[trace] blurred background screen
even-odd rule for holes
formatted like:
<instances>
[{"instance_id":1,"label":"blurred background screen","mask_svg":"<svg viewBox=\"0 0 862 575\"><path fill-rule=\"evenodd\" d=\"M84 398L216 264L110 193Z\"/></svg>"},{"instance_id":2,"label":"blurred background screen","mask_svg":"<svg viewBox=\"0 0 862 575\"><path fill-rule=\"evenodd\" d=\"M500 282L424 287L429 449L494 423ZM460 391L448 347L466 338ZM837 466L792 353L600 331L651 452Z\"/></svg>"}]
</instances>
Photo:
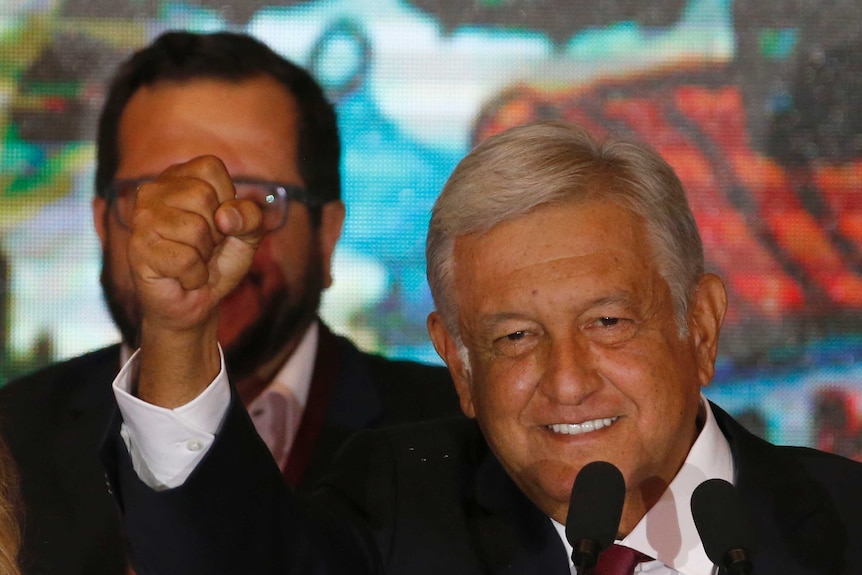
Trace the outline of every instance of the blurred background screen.
<instances>
[{"instance_id":1,"label":"blurred background screen","mask_svg":"<svg viewBox=\"0 0 862 575\"><path fill-rule=\"evenodd\" d=\"M349 209L345 231L336 255L335 284L325 297L322 314L332 327L367 349L398 357L439 362L427 338L424 320L432 305L424 274L424 239L431 203L457 161L479 140L506 127L540 118L561 118L582 123L594 131L623 133L648 141L671 162L685 184L706 245L708 268L725 277L732 305L722 340L718 374L706 394L773 442L811 445L853 456L862 455L862 367L862 191L862 5L856 0L759 0L753 3L724 0L397 0L247 1L203 0L0 0L0 382L119 339L104 306L98 279L102 261L91 217L94 161L93 132L106 80L120 60L167 29L246 31L311 71L337 105L343 142L344 199Z\"/></svg>"}]
</instances>

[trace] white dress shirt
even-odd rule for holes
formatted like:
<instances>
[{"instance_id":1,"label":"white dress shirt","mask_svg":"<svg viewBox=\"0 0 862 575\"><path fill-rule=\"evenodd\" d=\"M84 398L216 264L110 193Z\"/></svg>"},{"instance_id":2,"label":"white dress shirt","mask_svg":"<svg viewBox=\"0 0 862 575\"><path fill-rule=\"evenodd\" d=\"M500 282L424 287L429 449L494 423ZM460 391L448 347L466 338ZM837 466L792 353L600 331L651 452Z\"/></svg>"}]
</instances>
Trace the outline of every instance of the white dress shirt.
<instances>
[{"instance_id":1,"label":"white dress shirt","mask_svg":"<svg viewBox=\"0 0 862 575\"><path fill-rule=\"evenodd\" d=\"M218 350L221 356L221 370L212 383L196 398L183 406L173 409L162 408L145 402L131 394L137 371L137 353L133 354L115 379L113 387L123 419L121 435L129 451L135 471L146 484L159 490L179 486L184 482L208 450L226 414L230 399L230 390L221 349ZM283 466L299 423L298 417L288 420L282 436L269 425L274 394L288 394L299 403L300 412L307 402L318 342L319 326L315 321L305 333L297 348L277 374L272 382L248 407L253 422L278 463ZM283 437L289 437L291 441L283 442Z\"/></svg>"},{"instance_id":2,"label":"white dress shirt","mask_svg":"<svg viewBox=\"0 0 862 575\"><path fill-rule=\"evenodd\" d=\"M715 575L718 571L706 554L695 526L690 507L690 499L695 488L706 479L719 478L733 483L735 476L735 469L729 444L719 428L708 402L702 396L701 401L707 414L704 425L681 468L659 500L626 537L616 543L632 548L656 559L636 566L633 573L649 573L657 575ZM562 540L571 562L572 548L565 536L565 527L558 522L552 521Z\"/></svg>"},{"instance_id":3,"label":"white dress shirt","mask_svg":"<svg viewBox=\"0 0 862 575\"><path fill-rule=\"evenodd\" d=\"M319 326L317 322L313 322L292 354L279 371L272 382L248 405L247 409L259 435L267 445L280 468L284 469L306 405L310 389L318 343ZM279 405L285 402L292 405L291 414L286 421L275 412L280 409Z\"/></svg>"}]
</instances>

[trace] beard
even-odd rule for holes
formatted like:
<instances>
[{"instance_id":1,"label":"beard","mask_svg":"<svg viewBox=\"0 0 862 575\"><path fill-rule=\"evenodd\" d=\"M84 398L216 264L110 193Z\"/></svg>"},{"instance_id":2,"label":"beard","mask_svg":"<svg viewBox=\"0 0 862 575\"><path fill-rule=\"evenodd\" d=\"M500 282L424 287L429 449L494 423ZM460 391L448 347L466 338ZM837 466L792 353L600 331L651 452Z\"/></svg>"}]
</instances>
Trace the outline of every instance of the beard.
<instances>
[{"instance_id":1,"label":"beard","mask_svg":"<svg viewBox=\"0 0 862 575\"><path fill-rule=\"evenodd\" d=\"M284 351L286 346L295 347L310 324L317 315L323 288L323 276L320 258L316 253L309 260L307 272L298 294L283 286L272 293L266 300L258 318L244 329L231 344L224 349L226 365L232 381L238 381L254 374L259 367L266 364Z\"/></svg>"},{"instance_id":2,"label":"beard","mask_svg":"<svg viewBox=\"0 0 862 575\"><path fill-rule=\"evenodd\" d=\"M117 289L116 285L113 280L113 267L104 251L102 257L102 269L100 275L100 283L105 301L109 312L122 338L123 343L133 350L139 347L140 335L140 311L136 301L128 297L128 308L126 301L120 297L121 290Z\"/></svg>"},{"instance_id":3,"label":"beard","mask_svg":"<svg viewBox=\"0 0 862 575\"><path fill-rule=\"evenodd\" d=\"M296 346L304 332L317 315L323 288L323 268L319 249L313 249L308 260L306 273L297 293L285 286L276 290L267 297L256 320L246 327L229 346L224 347L225 362L232 381L238 381L254 374L257 368L273 359L289 346ZM140 306L131 294L124 296L116 286L110 260L103 252L100 282L108 310L126 345L133 349L139 347L141 318Z\"/></svg>"}]
</instances>

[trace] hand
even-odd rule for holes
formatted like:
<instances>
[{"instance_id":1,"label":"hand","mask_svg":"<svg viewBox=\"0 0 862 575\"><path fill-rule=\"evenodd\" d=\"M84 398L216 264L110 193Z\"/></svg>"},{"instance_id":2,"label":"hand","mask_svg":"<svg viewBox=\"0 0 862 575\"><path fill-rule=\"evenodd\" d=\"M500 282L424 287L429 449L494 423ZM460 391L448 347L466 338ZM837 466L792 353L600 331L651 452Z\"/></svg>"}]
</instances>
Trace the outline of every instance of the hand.
<instances>
[{"instance_id":1,"label":"hand","mask_svg":"<svg viewBox=\"0 0 862 575\"><path fill-rule=\"evenodd\" d=\"M154 182L141 186L137 195L128 255L136 292L142 311L140 374L138 392L141 398L166 407L173 407L193 399L217 375L219 367L216 341L219 303L239 282L247 272L263 235L262 217L259 208L251 201L236 200L232 180L222 162L213 156L203 156L166 169Z\"/></svg>"}]
</instances>

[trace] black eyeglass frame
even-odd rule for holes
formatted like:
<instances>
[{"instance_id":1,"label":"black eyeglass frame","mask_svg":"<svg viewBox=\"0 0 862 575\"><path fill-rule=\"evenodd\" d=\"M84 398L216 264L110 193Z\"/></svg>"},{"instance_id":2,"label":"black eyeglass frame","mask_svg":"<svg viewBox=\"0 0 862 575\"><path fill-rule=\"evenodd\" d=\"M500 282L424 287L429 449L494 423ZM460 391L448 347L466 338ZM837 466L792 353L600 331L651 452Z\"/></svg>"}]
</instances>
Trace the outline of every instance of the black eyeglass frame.
<instances>
[{"instance_id":1,"label":"black eyeglass frame","mask_svg":"<svg viewBox=\"0 0 862 575\"><path fill-rule=\"evenodd\" d=\"M273 196L279 199L283 206L279 220L274 224L266 225L266 231L274 231L283 226L287 218L289 202L294 201L300 202L312 210L317 210L326 202L312 196L305 187L295 184L289 184L251 178L237 178L232 180L237 191L242 186L257 186L265 189ZM155 181L155 178L126 178L113 180L105 189L103 196L120 224L126 229L130 229L130 224L122 218L116 206L117 201L125 190L132 190L131 194L136 195L140 186ZM237 194L237 199L250 199ZM265 206L258 202L261 209L265 211ZM264 217L266 222L266 213Z\"/></svg>"}]
</instances>

